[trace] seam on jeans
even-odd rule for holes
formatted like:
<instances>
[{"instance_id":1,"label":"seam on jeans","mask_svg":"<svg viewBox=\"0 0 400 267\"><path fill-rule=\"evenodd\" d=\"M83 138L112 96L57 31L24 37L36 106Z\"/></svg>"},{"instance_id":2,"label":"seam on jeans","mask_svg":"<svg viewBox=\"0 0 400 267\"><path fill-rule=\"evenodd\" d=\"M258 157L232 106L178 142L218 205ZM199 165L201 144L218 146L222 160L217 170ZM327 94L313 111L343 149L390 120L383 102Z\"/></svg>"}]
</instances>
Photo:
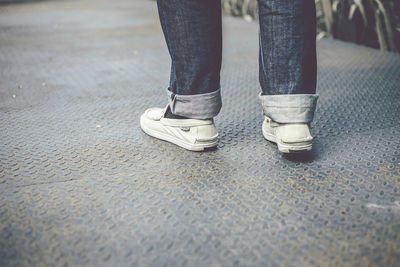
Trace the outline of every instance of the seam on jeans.
<instances>
[{"instance_id":1,"label":"seam on jeans","mask_svg":"<svg viewBox=\"0 0 400 267\"><path fill-rule=\"evenodd\" d=\"M176 115L174 112L175 112L176 100L176 95L174 95L172 100L171 100L169 104L171 113L175 114Z\"/></svg>"},{"instance_id":2,"label":"seam on jeans","mask_svg":"<svg viewBox=\"0 0 400 267\"><path fill-rule=\"evenodd\" d=\"M290 106L274 106L266 105L265 107L281 108L312 108L315 106L298 106L294 107Z\"/></svg>"},{"instance_id":3,"label":"seam on jeans","mask_svg":"<svg viewBox=\"0 0 400 267\"><path fill-rule=\"evenodd\" d=\"M266 108L264 98L261 98L262 104L262 106L264 114L266 114L267 110L266 112Z\"/></svg>"},{"instance_id":4,"label":"seam on jeans","mask_svg":"<svg viewBox=\"0 0 400 267\"><path fill-rule=\"evenodd\" d=\"M210 96L214 96L219 94L220 90L220 88L218 88L218 89L212 92L205 93L201 94L187 95L174 94L177 96L181 99L195 97Z\"/></svg>"},{"instance_id":5,"label":"seam on jeans","mask_svg":"<svg viewBox=\"0 0 400 267\"><path fill-rule=\"evenodd\" d=\"M262 43L261 26L259 22L259 45L261 52L261 61L263 62L261 62L263 70L264 78L266 82L267 80L266 71L264 63L264 58L262 44Z\"/></svg>"},{"instance_id":6,"label":"seam on jeans","mask_svg":"<svg viewBox=\"0 0 400 267\"><path fill-rule=\"evenodd\" d=\"M293 96L304 97L317 97L320 95L316 94L279 94L277 95L261 95L261 97L284 97L288 96L295 97Z\"/></svg>"},{"instance_id":7,"label":"seam on jeans","mask_svg":"<svg viewBox=\"0 0 400 267\"><path fill-rule=\"evenodd\" d=\"M181 47L181 54L184 55L190 54L190 49L187 48L190 47L190 42L187 40L189 40L188 29L187 24L182 21L186 19L184 15L185 3L185 1L183 1L181 5L180 3L180 8L177 8L177 12L178 16L180 19L179 23L182 23L183 25L183 32L184 38L183 38L180 40L182 44L181 43L180 49ZM191 82L189 86L187 82L185 83L189 90L189 91L193 89L192 87L193 85ZM181 89L182 88L178 88L178 84L176 90L176 91L180 91ZM175 74L176 76L176 71Z\"/></svg>"},{"instance_id":8,"label":"seam on jeans","mask_svg":"<svg viewBox=\"0 0 400 267\"><path fill-rule=\"evenodd\" d=\"M169 52L171 58L171 62L170 79L169 86L171 89L171 83L172 79L171 79L173 71L173 69L175 69L175 63L174 65L175 59L175 51L172 44L171 43L169 30L169 26L166 17L165 10L161 11L163 12L165 31L165 36L166 42ZM158 1L157 0L157 5L159 5ZM176 76L175 70L174 71L174 72ZM170 91L173 93L175 92ZM175 81L176 83L176 80Z\"/></svg>"},{"instance_id":9,"label":"seam on jeans","mask_svg":"<svg viewBox=\"0 0 400 267\"><path fill-rule=\"evenodd\" d=\"M172 45L168 45L169 44L170 44L169 32L168 27L168 23L167 23L165 18L165 14L163 14L164 18L165 26L165 30L166 34L165 35L168 48L169 46L170 51L171 49L170 54L172 61L176 61L175 60L172 55L174 54L172 50L173 50Z\"/></svg>"},{"instance_id":10,"label":"seam on jeans","mask_svg":"<svg viewBox=\"0 0 400 267\"><path fill-rule=\"evenodd\" d=\"M294 88L297 88L294 90L298 90L299 86L298 85L298 79L296 79L296 77L294 73L296 71L291 70L292 66L291 61L292 53L291 49L293 46L293 42L295 42L293 37L294 33L292 32L291 32L290 36L290 41L286 42L291 45L289 47L290 53L288 50L287 54L289 55L287 59L287 64L288 64L287 68L289 69L288 74L288 79L286 83L289 88L287 90L291 92L293 92ZM290 7L290 13L292 16L295 11L295 8L293 4ZM304 87L304 79L303 74L301 74L302 80L301 87L305 88ZM283 39L284 37L286 41L288 38L286 34L286 30ZM291 19L295 20L295 17ZM291 30L294 31L294 29Z\"/></svg>"},{"instance_id":11,"label":"seam on jeans","mask_svg":"<svg viewBox=\"0 0 400 267\"><path fill-rule=\"evenodd\" d=\"M270 44L275 44L276 46L275 35L275 22L276 14L272 15L271 25L270 26L272 34L271 33L270 39L272 39L272 43L271 41ZM274 57L275 49L274 50L274 45L271 45L271 48L269 58L271 68L269 72L274 73L273 69L272 71L273 65L271 65L272 60L270 59ZM272 78L277 75L271 75L270 80L271 80L271 84L275 86L275 80ZM275 1L271 1L271 8L273 11L275 7L274 4ZM272 90L272 85L271 88ZM276 88L275 89L276 91Z\"/></svg>"}]
</instances>

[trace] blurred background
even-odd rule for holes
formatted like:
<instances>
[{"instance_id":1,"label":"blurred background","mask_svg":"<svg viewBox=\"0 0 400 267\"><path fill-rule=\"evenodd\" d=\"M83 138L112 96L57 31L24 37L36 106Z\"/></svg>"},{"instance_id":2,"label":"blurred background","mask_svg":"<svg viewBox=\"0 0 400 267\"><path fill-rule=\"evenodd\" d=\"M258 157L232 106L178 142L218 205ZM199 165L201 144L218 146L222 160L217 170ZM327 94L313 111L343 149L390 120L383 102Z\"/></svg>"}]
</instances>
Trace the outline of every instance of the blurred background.
<instances>
[{"instance_id":1,"label":"blurred background","mask_svg":"<svg viewBox=\"0 0 400 267\"><path fill-rule=\"evenodd\" d=\"M317 26L318 38L329 37L372 47L383 51L400 52L400 0L315 0L316 4ZM252 21L257 20L257 0L221 0L223 13L229 15L242 17L247 21ZM0 4L4 4L30 2L38 2L44 0L0 0Z\"/></svg>"},{"instance_id":2,"label":"blurred background","mask_svg":"<svg viewBox=\"0 0 400 267\"><path fill-rule=\"evenodd\" d=\"M364 45L385 51L400 52L400 0L316 0L317 18L317 30L320 38L325 36ZM224 13L235 16L240 16L248 21L257 20L257 0L222 0L222 8Z\"/></svg>"}]
</instances>

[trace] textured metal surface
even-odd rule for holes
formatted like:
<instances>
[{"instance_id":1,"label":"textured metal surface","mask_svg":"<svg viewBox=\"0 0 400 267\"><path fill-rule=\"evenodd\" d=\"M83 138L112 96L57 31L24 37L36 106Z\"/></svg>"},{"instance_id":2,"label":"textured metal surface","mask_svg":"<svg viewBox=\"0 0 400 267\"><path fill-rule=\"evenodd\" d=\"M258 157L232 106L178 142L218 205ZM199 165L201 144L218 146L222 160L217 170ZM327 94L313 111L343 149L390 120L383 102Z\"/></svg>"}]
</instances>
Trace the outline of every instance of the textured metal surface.
<instances>
[{"instance_id":1,"label":"textured metal surface","mask_svg":"<svg viewBox=\"0 0 400 267\"><path fill-rule=\"evenodd\" d=\"M216 121L220 134L219 149L205 153L194 153L146 136L139 128L139 116L146 107L166 105L164 91L168 81L169 59L158 22L155 2L142 0L94 1L48 1L0 6L0 266L65 265L126 265L179 266L318 265L327 266L366 265L395 266L400 264L400 122L400 56L359 46L325 39L318 42L318 89L320 99L313 128L315 148L309 157L285 157L278 153L276 147L263 139L261 132L262 115L258 100L257 25L232 18L224 18L223 109Z\"/></svg>"}]
</instances>

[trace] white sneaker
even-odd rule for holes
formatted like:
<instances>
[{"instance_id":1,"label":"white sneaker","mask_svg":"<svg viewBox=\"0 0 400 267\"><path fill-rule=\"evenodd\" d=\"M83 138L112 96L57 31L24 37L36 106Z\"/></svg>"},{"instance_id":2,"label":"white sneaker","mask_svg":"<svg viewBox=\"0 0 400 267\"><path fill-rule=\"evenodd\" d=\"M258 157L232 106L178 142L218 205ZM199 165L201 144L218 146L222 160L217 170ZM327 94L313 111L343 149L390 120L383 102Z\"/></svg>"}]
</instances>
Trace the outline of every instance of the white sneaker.
<instances>
[{"instance_id":1,"label":"white sneaker","mask_svg":"<svg viewBox=\"0 0 400 267\"><path fill-rule=\"evenodd\" d=\"M143 131L149 135L156 138L167 141L189 150L194 151L204 151L205 149L217 147L218 142L218 132L212 119L207 120L189 119L170 119L164 117L167 108L150 108L145 111L140 120L140 124Z\"/></svg>"},{"instance_id":2,"label":"white sneaker","mask_svg":"<svg viewBox=\"0 0 400 267\"><path fill-rule=\"evenodd\" d=\"M263 136L268 140L277 144L279 151L285 153L300 152L304 152L312 150L312 142L313 138L310 133L310 129L308 124L304 123L293 123L287 124L283 123L279 123L272 121L269 117L265 116L262 128L263 132Z\"/></svg>"}]
</instances>

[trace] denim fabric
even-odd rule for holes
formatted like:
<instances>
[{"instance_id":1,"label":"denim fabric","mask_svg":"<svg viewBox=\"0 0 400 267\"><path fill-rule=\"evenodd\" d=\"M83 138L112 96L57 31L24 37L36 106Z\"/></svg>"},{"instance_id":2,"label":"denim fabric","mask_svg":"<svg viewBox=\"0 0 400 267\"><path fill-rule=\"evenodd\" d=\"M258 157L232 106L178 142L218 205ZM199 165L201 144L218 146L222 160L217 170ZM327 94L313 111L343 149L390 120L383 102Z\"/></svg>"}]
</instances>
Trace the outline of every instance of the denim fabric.
<instances>
[{"instance_id":1,"label":"denim fabric","mask_svg":"<svg viewBox=\"0 0 400 267\"><path fill-rule=\"evenodd\" d=\"M310 123L313 119L313 117L316 106L318 95L314 94L292 94L270 95L264 95L260 94L260 97L262 104L264 114L269 117L274 121L280 123Z\"/></svg>"},{"instance_id":2,"label":"denim fabric","mask_svg":"<svg viewBox=\"0 0 400 267\"><path fill-rule=\"evenodd\" d=\"M169 90L175 94L180 95L192 95L208 93L218 90L220 87L220 75L222 52L221 2L217 0L158 0L157 2L161 24L172 61Z\"/></svg>"},{"instance_id":3,"label":"denim fabric","mask_svg":"<svg viewBox=\"0 0 400 267\"><path fill-rule=\"evenodd\" d=\"M272 119L278 122L292 121L299 122L309 122L313 117L317 98L315 94L316 84L316 54L315 41L316 29L315 4L314 0L258 0L260 29L259 40L260 45L259 54L259 80L262 92L261 96L264 113ZM222 53L221 6L220 0L157 0L161 24L172 61L169 91L171 106L171 110L174 114L193 118L204 119L216 116L221 109L220 82L220 73ZM298 102L299 108L293 108ZM308 103L306 109L303 103ZM289 101L290 105L285 103Z\"/></svg>"},{"instance_id":4,"label":"denim fabric","mask_svg":"<svg viewBox=\"0 0 400 267\"><path fill-rule=\"evenodd\" d=\"M220 90L219 88L218 90L213 92L201 94L191 95L180 95L174 94L168 90L167 91L168 98L171 100L169 105L172 113L189 118L198 119L210 119L216 116L219 112L222 106Z\"/></svg>"},{"instance_id":5,"label":"denim fabric","mask_svg":"<svg viewBox=\"0 0 400 267\"><path fill-rule=\"evenodd\" d=\"M314 94L316 86L316 29L315 0L259 0L260 48L259 51L259 78L263 95L296 94Z\"/></svg>"}]
</instances>

